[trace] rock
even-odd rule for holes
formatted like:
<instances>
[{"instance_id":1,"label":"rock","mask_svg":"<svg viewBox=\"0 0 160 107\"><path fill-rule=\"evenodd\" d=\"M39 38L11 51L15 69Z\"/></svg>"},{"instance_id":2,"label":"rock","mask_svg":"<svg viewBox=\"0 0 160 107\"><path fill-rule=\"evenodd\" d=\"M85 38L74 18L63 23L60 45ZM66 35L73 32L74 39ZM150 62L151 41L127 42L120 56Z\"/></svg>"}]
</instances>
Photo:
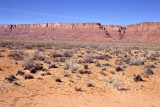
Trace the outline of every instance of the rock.
<instances>
[{"instance_id":1,"label":"rock","mask_svg":"<svg viewBox=\"0 0 160 107\"><path fill-rule=\"evenodd\" d=\"M47 23L29 24L9 25L0 25L0 38L3 39L21 39L40 40L56 40L85 41L101 41L110 42L114 41L133 42L152 43L159 43L160 41L160 36L159 38L160 32L160 22L143 22L143 23L128 25L129 26L111 25L102 25L99 23ZM60 35L65 35L63 36Z\"/></svg>"}]
</instances>

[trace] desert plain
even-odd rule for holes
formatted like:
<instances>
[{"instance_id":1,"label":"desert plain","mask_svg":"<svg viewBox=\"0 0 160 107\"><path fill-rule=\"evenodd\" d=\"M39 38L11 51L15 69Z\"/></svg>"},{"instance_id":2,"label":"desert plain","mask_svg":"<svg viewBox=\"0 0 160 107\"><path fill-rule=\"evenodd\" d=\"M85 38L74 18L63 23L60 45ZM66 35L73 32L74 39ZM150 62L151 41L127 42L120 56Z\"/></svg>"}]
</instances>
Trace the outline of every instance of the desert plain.
<instances>
[{"instance_id":1,"label":"desert plain","mask_svg":"<svg viewBox=\"0 0 160 107\"><path fill-rule=\"evenodd\" d=\"M13 40L1 40L0 43L0 107L45 107L43 106L51 107L142 107L160 107L160 92L159 94L160 86L160 44L124 43L115 43L83 42L49 41L35 41Z\"/></svg>"}]
</instances>

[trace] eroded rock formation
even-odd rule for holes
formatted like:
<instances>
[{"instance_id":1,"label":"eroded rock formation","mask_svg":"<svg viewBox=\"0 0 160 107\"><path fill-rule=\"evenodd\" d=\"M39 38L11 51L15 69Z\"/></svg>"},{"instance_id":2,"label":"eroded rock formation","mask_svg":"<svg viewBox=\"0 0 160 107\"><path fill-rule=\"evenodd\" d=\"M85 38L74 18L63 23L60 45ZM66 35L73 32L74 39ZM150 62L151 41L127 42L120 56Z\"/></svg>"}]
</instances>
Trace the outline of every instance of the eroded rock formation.
<instances>
[{"instance_id":1,"label":"eroded rock formation","mask_svg":"<svg viewBox=\"0 0 160 107\"><path fill-rule=\"evenodd\" d=\"M0 35L1 39L32 39L39 40L62 40L81 41L96 41L115 42L134 42L153 43L160 43L160 22L144 22L142 23L125 26L115 25L102 25L99 23L49 23L29 24L9 25L0 25Z\"/></svg>"}]
</instances>

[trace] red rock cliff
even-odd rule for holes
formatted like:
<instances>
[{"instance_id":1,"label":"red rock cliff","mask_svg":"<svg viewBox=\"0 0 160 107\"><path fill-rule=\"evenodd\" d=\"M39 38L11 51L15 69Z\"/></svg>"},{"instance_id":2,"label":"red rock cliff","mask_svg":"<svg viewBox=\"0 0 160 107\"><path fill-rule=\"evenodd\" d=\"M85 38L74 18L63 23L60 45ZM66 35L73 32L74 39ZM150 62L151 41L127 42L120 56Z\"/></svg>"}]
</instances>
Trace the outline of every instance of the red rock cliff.
<instances>
[{"instance_id":1,"label":"red rock cliff","mask_svg":"<svg viewBox=\"0 0 160 107\"><path fill-rule=\"evenodd\" d=\"M33 24L29 24L9 25L0 25L0 35L1 39L28 39L47 40L51 40L49 39L56 40L65 40L84 41L103 41L110 42L114 41L133 42L137 42L156 43L160 43L160 22L145 22L143 23L125 26L115 25L102 25L99 23L47 23Z\"/></svg>"}]
</instances>

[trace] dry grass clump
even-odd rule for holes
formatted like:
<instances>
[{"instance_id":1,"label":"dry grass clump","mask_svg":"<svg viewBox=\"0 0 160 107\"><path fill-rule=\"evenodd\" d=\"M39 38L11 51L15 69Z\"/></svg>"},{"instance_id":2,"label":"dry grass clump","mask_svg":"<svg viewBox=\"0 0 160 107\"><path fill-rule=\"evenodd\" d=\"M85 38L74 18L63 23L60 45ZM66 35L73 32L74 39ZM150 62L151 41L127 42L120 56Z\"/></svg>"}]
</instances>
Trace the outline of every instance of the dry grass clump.
<instances>
[{"instance_id":1,"label":"dry grass clump","mask_svg":"<svg viewBox=\"0 0 160 107\"><path fill-rule=\"evenodd\" d=\"M78 71L78 67L74 59L71 59L66 61L66 65L65 69L69 69L72 73L74 73Z\"/></svg>"},{"instance_id":2,"label":"dry grass clump","mask_svg":"<svg viewBox=\"0 0 160 107\"><path fill-rule=\"evenodd\" d=\"M43 61L44 60L43 53L41 52L35 51L33 58L34 56L34 60L38 60Z\"/></svg>"},{"instance_id":3,"label":"dry grass clump","mask_svg":"<svg viewBox=\"0 0 160 107\"><path fill-rule=\"evenodd\" d=\"M53 61L54 62L60 62L64 63L66 60L66 58L64 57L56 57L58 58L54 58Z\"/></svg>"},{"instance_id":4,"label":"dry grass clump","mask_svg":"<svg viewBox=\"0 0 160 107\"><path fill-rule=\"evenodd\" d=\"M147 55L147 59L150 60L158 60L155 58L160 56L158 52L153 51L149 51Z\"/></svg>"},{"instance_id":5,"label":"dry grass clump","mask_svg":"<svg viewBox=\"0 0 160 107\"><path fill-rule=\"evenodd\" d=\"M125 85L124 84L121 79L117 78L115 78L114 81L113 87L117 89L117 90L121 89L119 88Z\"/></svg>"},{"instance_id":6,"label":"dry grass clump","mask_svg":"<svg viewBox=\"0 0 160 107\"><path fill-rule=\"evenodd\" d=\"M149 68L144 72L148 75L153 75L155 73Z\"/></svg>"},{"instance_id":7,"label":"dry grass clump","mask_svg":"<svg viewBox=\"0 0 160 107\"><path fill-rule=\"evenodd\" d=\"M144 64L146 60L146 58L144 57L135 56L131 58L130 61L130 65L144 65Z\"/></svg>"},{"instance_id":8,"label":"dry grass clump","mask_svg":"<svg viewBox=\"0 0 160 107\"><path fill-rule=\"evenodd\" d=\"M102 55L98 56L95 56L94 59L101 60L108 60L112 58L111 56L107 55Z\"/></svg>"},{"instance_id":9,"label":"dry grass clump","mask_svg":"<svg viewBox=\"0 0 160 107\"><path fill-rule=\"evenodd\" d=\"M36 60L35 60L34 56L30 54L31 55L26 56L23 61L22 66L25 70L31 70L32 73L32 71L35 72L35 70L42 70L43 68L43 67L42 63Z\"/></svg>"},{"instance_id":10,"label":"dry grass clump","mask_svg":"<svg viewBox=\"0 0 160 107\"><path fill-rule=\"evenodd\" d=\"M72 57L73 55L72 51L65 49L63 50L56 50L51 52L51 54L53 58L60 57Z\"/></svg>"},{"instance_id":11,"label":"dry grass clump","mask_svg":"<svg viewBox=\"0 0 160 107\"><path fill-rule=\"evenodd\" d=\"M18 60L23 60L24 56L27 56L29 53L22 51L11 51L9 55L8 56L13 59Z\"/></svg>"},{"instance_id":12,"label":"dry grass clump","mask_svg":"<svg viewBox=\"0 0 160 107\"><path fill-rule=\"evenodd\" d=\"M87 53L84 57L84 63L95 63L93 61L93 57L92 57L88 54Z\"/></svg>"},{"instance_id":13,"label":"dry grass clump","mask_svg":"<svg viewBox=\"0 0 160 107\"><path fill-rule=\"evenodd\" d=\"M33 68L34 63L34 59L33 55L27 55L29 56L25 56L22 64L22 67L27 70L28 68L28 70L32 68Z\"/></svg>"}]
</instances>

